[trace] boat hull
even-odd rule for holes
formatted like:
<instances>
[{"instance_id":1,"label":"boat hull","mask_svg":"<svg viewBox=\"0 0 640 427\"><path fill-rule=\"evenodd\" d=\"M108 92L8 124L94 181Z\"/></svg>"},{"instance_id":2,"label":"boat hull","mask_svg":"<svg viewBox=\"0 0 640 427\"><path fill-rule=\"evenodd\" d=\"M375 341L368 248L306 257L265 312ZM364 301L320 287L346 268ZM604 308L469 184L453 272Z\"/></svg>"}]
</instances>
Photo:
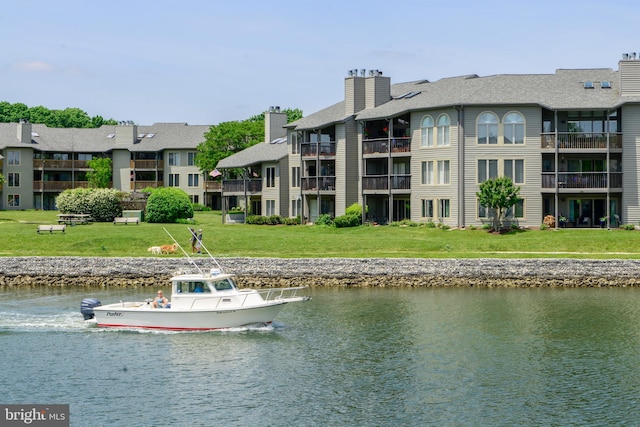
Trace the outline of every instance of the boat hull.
<instances>
[{"instance_id":1,"label":"boat hull","mask_svg":"<svg viewBox=\"0 0 640 427\"><path fill-rule=\"evenodd\" d=\"M127 307L133 303L113 304L94 308L96 322L99 327L136 328L170 330L211 330L238 327L255 324L270 324L287 302L275 302L259 306L220 310L208 309L199 310L159 309L148 308L143 305Z\"/></svg>"}]
</instances>

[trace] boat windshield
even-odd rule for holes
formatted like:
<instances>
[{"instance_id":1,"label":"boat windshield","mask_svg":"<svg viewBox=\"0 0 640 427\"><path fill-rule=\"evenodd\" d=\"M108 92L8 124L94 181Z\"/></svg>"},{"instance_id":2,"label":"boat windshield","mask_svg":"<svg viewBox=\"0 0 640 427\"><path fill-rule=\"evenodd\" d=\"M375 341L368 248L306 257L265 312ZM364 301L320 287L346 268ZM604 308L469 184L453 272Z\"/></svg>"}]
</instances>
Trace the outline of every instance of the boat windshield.
<instances>
[{"instance_id":1,"label":"boat windshield","mask_svg":"<svg viewBox=\"0 0 640 427\"><path fill-rule=\"evenodd\" d=\"M222 279L224 280L219 280L212 282L213 285L215 289L219 291L226 290L230 290L234 288L235 287L233 282L229 279Z\"/></svg>"},{"instance_id":2,"label":"boat windshield","mask_svg":"<svg viewBox=\"0 0 640 427\"><path fill-rule=\"evenodd\" d=\"M204 282L200 281L181 281L176 283L176 292L181 293L210 293L211 291L209 287Z\"/></svg>"}]
</instances>

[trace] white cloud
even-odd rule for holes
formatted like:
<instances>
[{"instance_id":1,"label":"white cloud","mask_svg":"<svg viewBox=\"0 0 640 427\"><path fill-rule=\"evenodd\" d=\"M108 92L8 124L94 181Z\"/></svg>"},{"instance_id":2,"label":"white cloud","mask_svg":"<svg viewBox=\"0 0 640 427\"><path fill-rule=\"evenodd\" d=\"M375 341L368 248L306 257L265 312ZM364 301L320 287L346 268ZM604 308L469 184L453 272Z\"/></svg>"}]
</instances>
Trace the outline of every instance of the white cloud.
<instances>
[{"instance_id":1,"label":"white cloud","mask_svg":"<svg viewBox=\"0 0 640 427\"><path fill-rule=\"evenodd\" d=\"M56 68L52 65L48 63L39 61L33 61L29 62L18 62L13 64L11 67L18 71L37 72L50 72L55 71Z\"/></svg>"}]
</instances>

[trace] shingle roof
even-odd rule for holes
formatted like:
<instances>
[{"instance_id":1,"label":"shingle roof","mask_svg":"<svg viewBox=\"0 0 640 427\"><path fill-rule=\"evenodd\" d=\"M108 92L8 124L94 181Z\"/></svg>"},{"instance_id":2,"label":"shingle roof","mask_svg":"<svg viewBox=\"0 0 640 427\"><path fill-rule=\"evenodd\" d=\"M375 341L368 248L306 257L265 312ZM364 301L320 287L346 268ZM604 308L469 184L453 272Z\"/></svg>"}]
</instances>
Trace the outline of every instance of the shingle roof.
<instances>
[{"instance_id":1,"label":"shingle roof","mask_svg":"<svg viewBox=\"0 0 640 427\"><path fill-rule=\"evenodd\" d=\"M102 126L98 128L85 129L71 128L50 128L41 124L32 124L32 140L30 145L33 149L45 151L103 152L107 152L116 149L127 149L131 151L158 151L168 149L195 149L197 145L205 140L204 135L209 129L209 125L188 125L184 123L158 123L150 126L137 126L136 132L139 137L136 141L116 141L116 138L109 138L109 135L115 135L117 126ZM14 123L0 123L0 148L25 146L18 140L17 133L18 124Z\"/></svg>"},{"instance_id":2,"label":"shingle roof","mask_svg":"<svg viewBox=\"0 0 640 427\"><path fill-rule=\"evenodd\" d=\"M260 143L256 144L221 160L216 164L216 169L240 168L246 167L267 162L275 162L280 160L288 155L288 147L286 141L286 137L282 138L278 138L273 141Z\"/></svg>"}]
</instances>

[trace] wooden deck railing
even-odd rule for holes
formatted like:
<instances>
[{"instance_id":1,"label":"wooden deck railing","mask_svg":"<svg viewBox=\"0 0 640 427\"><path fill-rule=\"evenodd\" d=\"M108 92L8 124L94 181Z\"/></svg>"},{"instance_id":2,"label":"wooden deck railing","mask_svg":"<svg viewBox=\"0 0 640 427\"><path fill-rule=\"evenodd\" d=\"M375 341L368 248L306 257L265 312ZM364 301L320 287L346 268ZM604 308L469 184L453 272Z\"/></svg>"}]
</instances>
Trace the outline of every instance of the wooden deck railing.
<instances>
[{"instance_id":1,"label":"wooden deck railing","mask_svg":"<svg viewBox=\"0 0 640 427\"><path fill-rule=\"evenodd\" d=\"M582 150L607 149L607 134L610 149L622 149L622 133L558 133L556 138L556 133L543 133L541 136L541 148L546 149L552 149L559 148L560 150L565 149Z\"/></svg>"}]
</instances>

